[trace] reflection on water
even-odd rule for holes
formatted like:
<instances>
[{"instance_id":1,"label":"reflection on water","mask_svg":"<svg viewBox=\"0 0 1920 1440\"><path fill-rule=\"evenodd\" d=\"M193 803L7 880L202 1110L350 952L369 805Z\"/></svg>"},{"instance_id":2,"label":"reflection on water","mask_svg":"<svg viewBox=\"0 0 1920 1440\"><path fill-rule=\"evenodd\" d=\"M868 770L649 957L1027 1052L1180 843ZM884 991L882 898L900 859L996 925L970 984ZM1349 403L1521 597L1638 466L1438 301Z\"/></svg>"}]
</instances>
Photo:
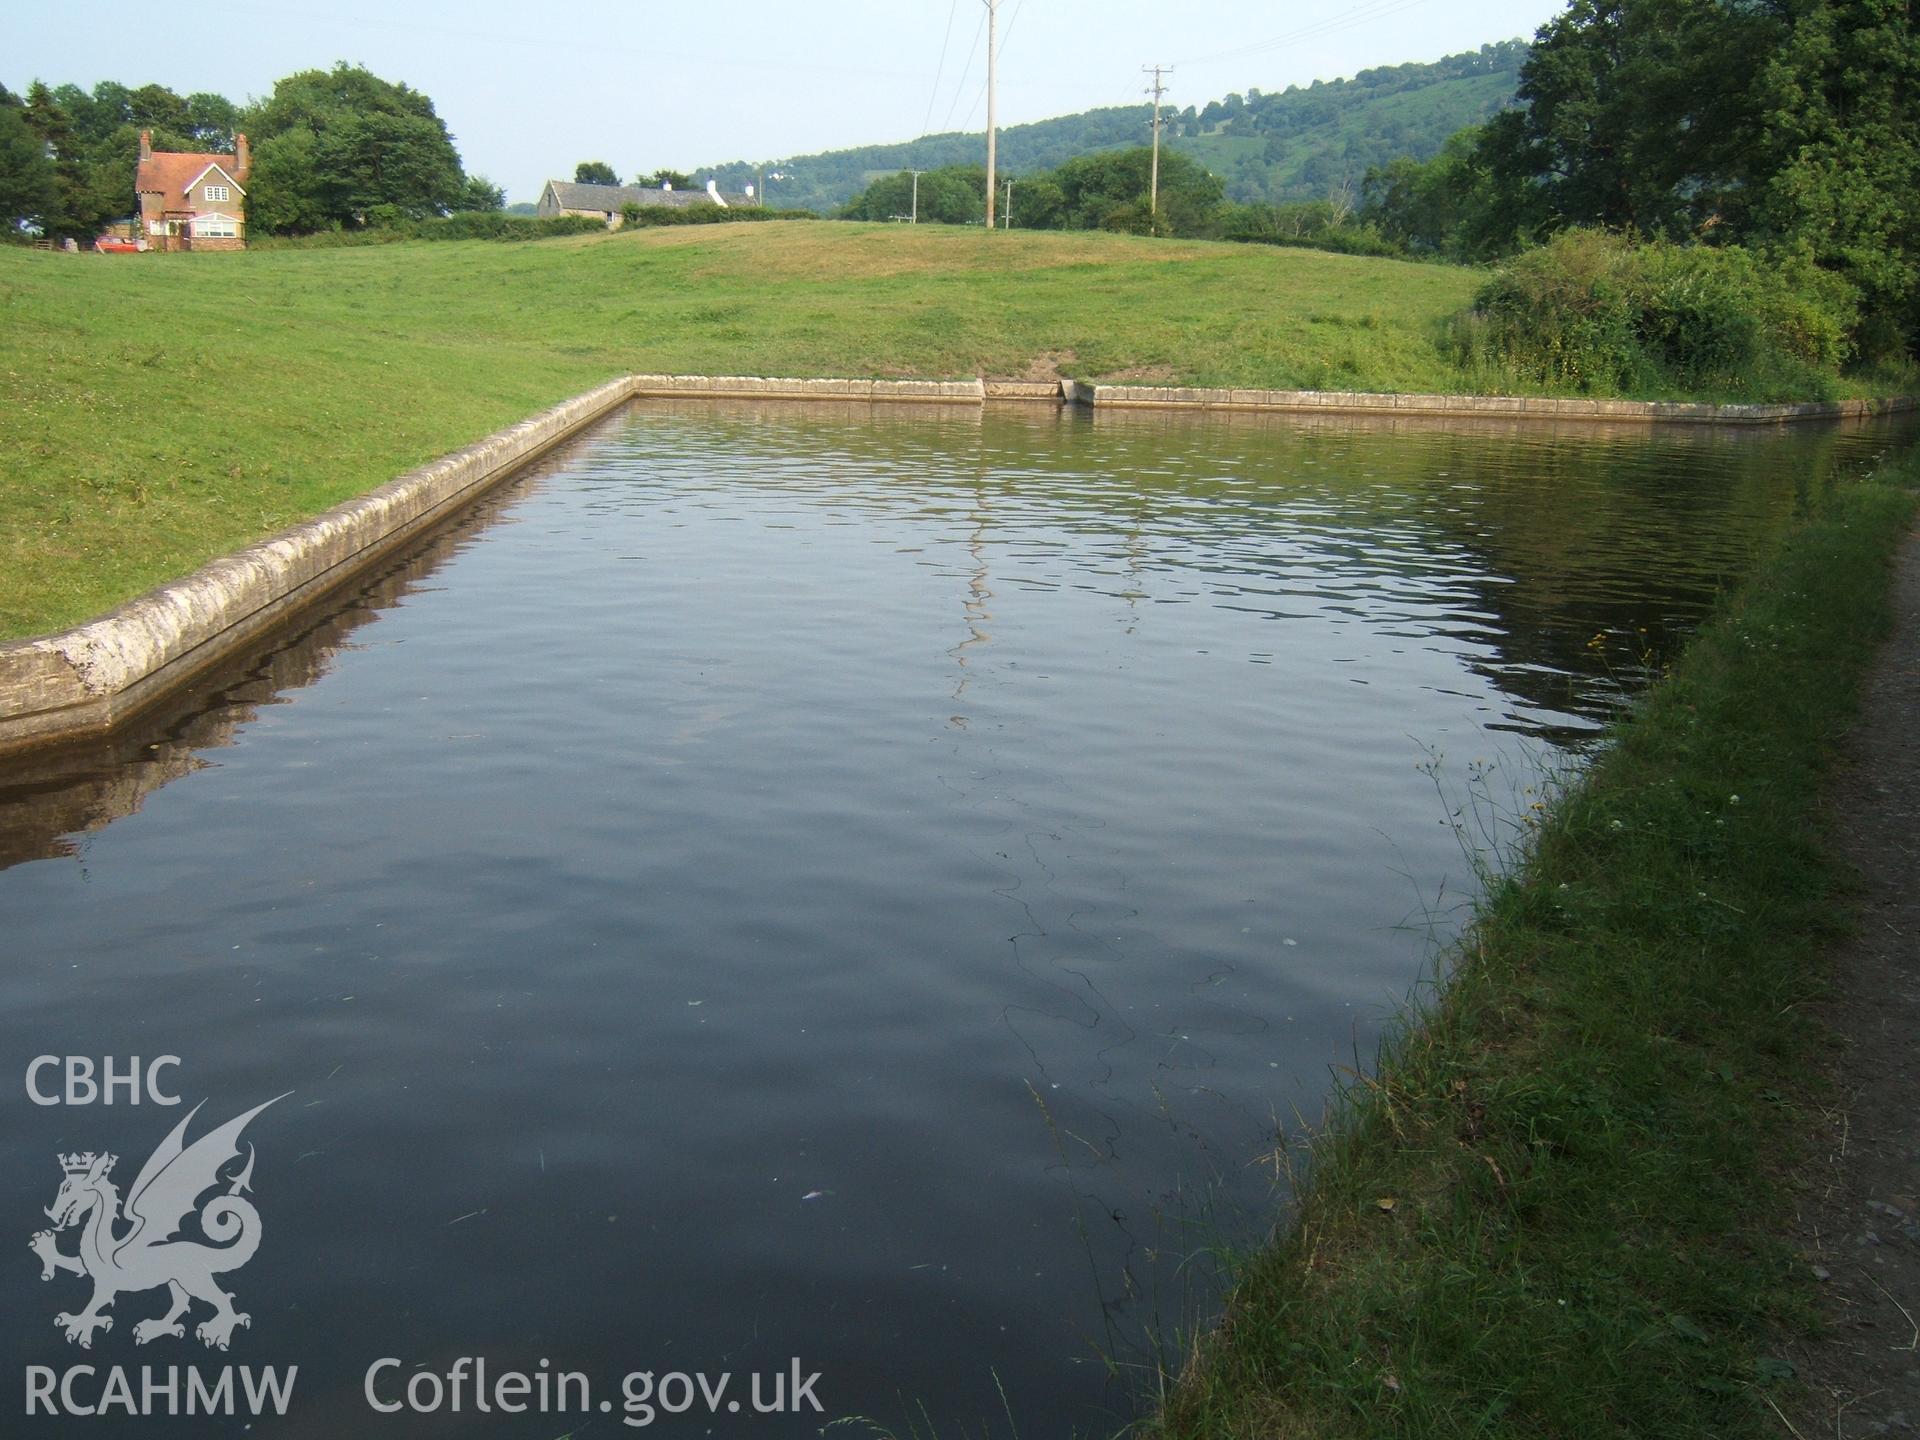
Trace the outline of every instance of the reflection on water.
<instances>
[{"instance_id":1,"label":"reflection on water","mask_svg":"<svg viewBox=\"0 0 1920 1440\"><path fill-rule=\"evenodd\" d=\"M413 592L471 539L500 522L504 508L537 490L543 466L534 466L353 586L302 617L257 651L232 658L110 736L0 760L0 868L31 860L81 855L85 834L138 811L150 793L210 763L199 752L228 746L262 706L285 703L288 693L313 684L329 672L337 652L353 643L354 633Z\"/></svg>"},{"instance_id":2,"label":"reflection on water","mask_svg":"<svg viewBox=\"0 0 1920 1440\"><path fill-rule=\"evenodd\" d=\"M1213 1302L1195 1252L1210 1239L1256 1236L1270 1209L1275 1120L1319 1113L1330 1067L1364 1054L1425 963L1425 915L1470 878L1423 763L1439 752L1443 786L1487 766L1516 793L1594 732L1807 499L1903 432L1864 428L1762 434L1224 417L650 404L609 423L289 636L114 741L0 771L0 912L11 942L0 998L0 1059L20 1073L36 1054L181 1055L180 1090L224 1116L291 1089L252 1129L266 1242L235 1282L255 1318L231 1358L302 1367L294 1411L247 1434L335 1436L369 1426L360 1378L383 1355L443 1371L460 1355L531 1371L541 1357L616 1382L626 1370L817 1370L830 1412L934 1417L944 1433L1094 1434L1125 1419L1143 1363ZM151 1109L33 1110L17 1101L0 1189L24 1241L60 1179L56 1150L112 1148L137 1164L174 1117ZM73 1361L50 1321L79 1282L40 1285L0 1286L10 1370ZM617 1418L467 1416L388 1423L395 1434L624 1434ZM166 1364L201 1358L129 1338L148 1296L89 1360ZM140 1435L241 1433L239 1421L138 1424ZM811 1434L815 1425L761 1419L738 1434Z\"/></svg>"}]
</instances>

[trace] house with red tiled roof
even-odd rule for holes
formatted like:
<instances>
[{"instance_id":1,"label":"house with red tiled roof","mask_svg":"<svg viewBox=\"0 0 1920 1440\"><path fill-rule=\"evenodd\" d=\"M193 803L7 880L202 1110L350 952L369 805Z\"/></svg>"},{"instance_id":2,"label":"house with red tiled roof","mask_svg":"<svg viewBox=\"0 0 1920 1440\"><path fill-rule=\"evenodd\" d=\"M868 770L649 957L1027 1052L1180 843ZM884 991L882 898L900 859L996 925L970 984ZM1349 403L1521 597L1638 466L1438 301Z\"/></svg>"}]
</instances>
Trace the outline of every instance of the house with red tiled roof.
<instances>
[{"instance_id":1,"label":"house with red tiled roof","mask_svg":"<svg viewBox=\"0 0 1920 1440\"><path fill-rule=\"evenodd\" d=\"M152 248L170 250L236 250L245 248L245 187L250 174L250 153L246 135L236 135L234 154L154 152L149 131L141 132L136 187L142 229Z\"/></svg>"}]
</instances>

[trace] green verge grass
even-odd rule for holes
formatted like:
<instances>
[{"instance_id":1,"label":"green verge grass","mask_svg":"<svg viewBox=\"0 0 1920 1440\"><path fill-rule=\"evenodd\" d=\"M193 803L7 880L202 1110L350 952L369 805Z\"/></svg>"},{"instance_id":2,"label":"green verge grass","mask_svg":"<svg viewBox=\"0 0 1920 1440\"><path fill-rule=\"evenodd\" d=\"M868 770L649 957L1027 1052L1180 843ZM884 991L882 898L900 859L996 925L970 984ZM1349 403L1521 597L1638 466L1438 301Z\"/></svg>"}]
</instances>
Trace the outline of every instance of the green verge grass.
<instances>
[{"instance_id":1,"label":"green verge grass","mask_svg":"<svg viewBox=\"0 0 1920 1440\"><path fill-rule=\"evenodd\" d=\"M1198 1345L1150 1431L1158 1437L1776 1435L1776 1389L1793 1381L1772 1347L1811 1318L1810 1280L1786 1243L1792 1168L1816 1093L1821 1032L1803 1008L1824 986L1823 951L1845 922L1844 880L1821 848L1821 777L1888 620L1890 560L1914 520L1920 456L1901 467L1827 498L1614 731L1606 751L1536 820L1521 864L1491 886L1436 995L1384 1051L1372 1076L1349 1089L1310 1155L1298 1214L1272 1244L1243 1262L1223 1325Z\"/></svg>"},{"instance_id":2,"label":"green verge grass","mask_svg":"<svg viewBox=\"0 0 1920 1440\"><path fill-rule=\"evenodd\" d=\"M617 374L631 371L938 378L1040 374L1388 390L1448 388L1458 377L1440 352L1445 318L1469 300L1476 278L1466 270L1318 254L1129 238L809 222L619 233L507 246L482 241L212 255L75 257L0 247L0 630L5 639L70 625Z\"/></svg>"}]
</instances>

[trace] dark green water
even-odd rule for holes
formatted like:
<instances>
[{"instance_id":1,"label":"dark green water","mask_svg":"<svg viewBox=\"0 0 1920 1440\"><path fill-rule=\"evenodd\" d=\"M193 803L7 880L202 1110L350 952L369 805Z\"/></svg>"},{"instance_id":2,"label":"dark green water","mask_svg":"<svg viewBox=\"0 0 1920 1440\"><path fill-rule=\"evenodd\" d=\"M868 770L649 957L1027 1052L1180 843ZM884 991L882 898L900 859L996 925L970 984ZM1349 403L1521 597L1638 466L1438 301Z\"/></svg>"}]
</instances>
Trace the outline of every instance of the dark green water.
<instances>
[{"instance_id":1,"label":"dark green water","mask_svg":"<svg viewBox=\"0 0 1920 1440\"><path fill-rule=\"evenodd\" d=\"M302 627L108 747L0 772L0 1060L19 1076L36 1055L180 1056L166 1087L207 1105L193 1132L291 1090L249 1128L262 1248L225 1282L253 1318L224 1357L182 1338L135 1346L132 1322L166 1308L161 1291L121 1296L118 1325L83 1356L52 1323L88 1293L75 1275L43 1283L25 1245L63 1178L55 1152L113 1149L130 1179L183 1110L10 1104L0 1191L22 1246L0 1292L9 1387L32 1365L299 1365L286 1419L86 1421L89 1434L615 1436L625 1371L816 1371L826 1415L928 1416L944 1435L1099 1433L1124 1422L1156 1352L1214 1305L1202 1245L1258 1235L1279 1203L1260 1164L1279 1118L1318 1115L1333 1067L1367 1055L1472 883L1449 810L1469 798L1497 836L1812 496L1892 442L1890 429L1741 433L1408 425L657 405L612 420ZM362 1393L367 1366L383 1356L444 1373L456 1357L585 1371L616 1409L582 1416L376 1415ZM821 1421L693 1413L654 1422L667 1435L811 1435ZM18 1434L67 1435L81 1421L30 1419Z\"/></svg>"}]
</instances>

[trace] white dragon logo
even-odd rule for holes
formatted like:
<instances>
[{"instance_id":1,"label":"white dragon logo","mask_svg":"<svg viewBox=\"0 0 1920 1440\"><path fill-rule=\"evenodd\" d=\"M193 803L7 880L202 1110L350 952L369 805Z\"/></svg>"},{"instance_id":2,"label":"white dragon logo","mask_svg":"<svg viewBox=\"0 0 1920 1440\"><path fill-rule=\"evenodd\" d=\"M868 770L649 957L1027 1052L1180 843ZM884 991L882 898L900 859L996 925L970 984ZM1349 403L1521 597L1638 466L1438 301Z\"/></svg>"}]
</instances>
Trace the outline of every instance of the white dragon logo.
<instances>
[{"instance_id":1,"label":"white dragon logo","mask_svg":"<svg viewBox=\"0 0 1920 1440\"><path fill-rule=\"evenodd\" d=\"M91 1349L94 1331L111 1331L113 1320L103 1312L119 1294L167 1286L171 1299L167 1314L134 1324L135 1343L144 1344L162 1336L185 1337L181 1318L196 1299L213 1306L215 1314L197 1326L195 1334L206 1346L227 1350L235 1326L250 1326L250 1316L232 1308L233 1295L220 1288L213 1276L240 1269L258 1249L261 1225L256 1207L240 1193L250 1188L254 1157L250 1144L246 1165L236 1176L222 1176L219 1171L239 1154L238 1139L246 1124L284 1095L246 1112L187 1146L183 1139L199 1105L178 1124L143 1166L128 1192L123 1216L119 1191L109 1178L118 1157L90 1152L59 1156L65 1177L47 1214L55 1228L35 1233L28 1247L41 1258L43 1282L61 1271L91 1276L95 1287L91 1302L79 1315L60 1313L54 1320L69 1341ZM205 1191L224 1183L229 1187L198 1208L199 1227L212 1244L175 1238ZM56 1233L84 1222L77 1255L59 1252Z\"/></svg>"}]
</instances>

